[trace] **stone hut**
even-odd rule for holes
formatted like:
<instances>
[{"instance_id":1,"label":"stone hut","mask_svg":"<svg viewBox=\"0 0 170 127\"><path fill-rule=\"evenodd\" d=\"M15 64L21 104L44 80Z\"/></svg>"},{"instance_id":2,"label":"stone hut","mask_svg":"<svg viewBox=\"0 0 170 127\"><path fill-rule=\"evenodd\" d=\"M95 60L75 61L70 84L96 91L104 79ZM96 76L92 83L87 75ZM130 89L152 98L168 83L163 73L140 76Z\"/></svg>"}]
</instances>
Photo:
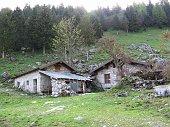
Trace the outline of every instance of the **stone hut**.
<instances>
[{"instance_id":1,"label":"stone hut","mask_svg":"<svg viewBox=\"0 0 170 127\"><path fill-rule=\"evenodd\" d=\"M91 78L96 82L98 86L102 86L105 90L106 89L116 86L119 83L120 79L120 77L117 72L118 72L117 68L115 67L114 60L112 59L106 62L107 63L102 64L98 67L92 71L90 73ZM122 67L123 71L122 69L124 75L127 76L137 72L146 70L150 69L151 66L147 63L143 62L132 61L132 62L127 63Z\"/></svg>"},{"instance_id":2,"label":"stone hut","mask_svg":"<svg viewBox=\"0 0 170 127\"><path fill-rule=\"evenodd\" d=\"M63 93L71 94L72 93L82 93L86 92L86 82L90 81L90 79L80 75L78 75L76 70L65 62L63 61L55 61L50 63L21 74L13 78L14 80L15 87L22 89L22 90L30 92L30 93L45 94L53 95L58 96Z\"/></svg>"}]
</instances>

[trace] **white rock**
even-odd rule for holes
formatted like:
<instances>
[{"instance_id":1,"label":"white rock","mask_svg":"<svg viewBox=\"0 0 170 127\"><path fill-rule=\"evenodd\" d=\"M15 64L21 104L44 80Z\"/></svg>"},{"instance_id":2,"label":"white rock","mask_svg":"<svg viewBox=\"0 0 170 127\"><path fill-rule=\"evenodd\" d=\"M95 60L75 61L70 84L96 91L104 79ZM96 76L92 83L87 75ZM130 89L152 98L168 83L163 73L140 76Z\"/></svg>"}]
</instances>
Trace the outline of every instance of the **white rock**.
<instances>
[{"instance_id":1,"label":"white rock","mask_svg":"<svg viewBox=\"0 0 170 127\"><path fill-rule=\"evenodd\" d=\"M64 106L58 106L56 107L46 111L46 113L50 113L56 111L60 111L64 109L66 107Z\"/></svg>"},{"instance_id":2,"label":"white rock","mask_svg":"<svg viewBox=\"0 0 170 127\"><path fill-rule=\"evenodd\" d=\"M76 120L82 120L84 118L80 116L77 117L73 119Z\"/></svg>"},{"instance_id":3,"label":"white rock","mask_svg":"<svg viewBox=\"0 0 170 127\"><path fill-rule=\"evenodd\" d=\"M55 102L50 101L48 101L43 104L53 104Z\"/></svg>"},{"instance_id":4,"label":"white rock","mask_svg":"<svg viewBox=\"0 0 170 127\"><path fill-rule=\"evenodd\" d=\"M37 101L33 101L30 103L34 103L32 104L37 103Z\"/></svg>"}]
</instances>

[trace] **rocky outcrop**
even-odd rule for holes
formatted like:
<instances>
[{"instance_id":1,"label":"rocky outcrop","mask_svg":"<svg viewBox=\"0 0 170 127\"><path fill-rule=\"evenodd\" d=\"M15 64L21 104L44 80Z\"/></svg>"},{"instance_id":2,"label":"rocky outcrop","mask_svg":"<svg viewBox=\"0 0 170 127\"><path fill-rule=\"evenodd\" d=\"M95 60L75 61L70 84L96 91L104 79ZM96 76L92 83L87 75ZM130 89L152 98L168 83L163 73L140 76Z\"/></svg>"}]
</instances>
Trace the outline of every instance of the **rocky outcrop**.
<instances>
[{"instance_id":1,"label":"rocky outcrop","mask_svg":"<svg viewBox=\"0 0 170 127\"><path fill-rule=\"evenodd\" d=\"M129 49L134 50L141 50L141 51L150 53L159 54L160 52L160 50L157 50L151 47L151 46L144 43L143 43L139 45L133 44L132 43L129 47Z\"/></svg>"}]
</instances>

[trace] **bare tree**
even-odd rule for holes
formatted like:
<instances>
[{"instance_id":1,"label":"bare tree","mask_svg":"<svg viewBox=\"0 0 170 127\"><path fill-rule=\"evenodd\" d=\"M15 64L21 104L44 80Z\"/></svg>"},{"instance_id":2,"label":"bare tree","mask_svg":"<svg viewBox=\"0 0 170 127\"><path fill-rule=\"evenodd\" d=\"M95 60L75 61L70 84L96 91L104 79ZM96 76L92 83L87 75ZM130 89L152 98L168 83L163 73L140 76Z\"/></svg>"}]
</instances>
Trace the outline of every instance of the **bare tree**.
<instances>
[{"instance_id":1,"label":"bare tree","mask_svg":"<svg viewBox=\"0 0 170 127\"><path fill-rule=\"evenodd\" d=\"M120 80L123 75L123 70L122 68L124 64L130 62L132 59L127 55L124 45L121 44L116 41L115 37L110 37L112 38L106 37L104 37L100 39L99 42L99 51L101 51L106 53L110 55L113 59L115 65L118 71L117 71L119 76L120 76L118 80Z\"/></svg>"},{"instance_id":2,"label":"bare tree","mask_svg":"<svg viewBox=\"0 0 170 127\"><path fill-rule=\"evenodd\" d=\"M162 70L163 77L164 75L167 80L170 80L170 61L168 61L166 65L166 66L163 67L163 72Z\"/></svg>"}]
</instances>

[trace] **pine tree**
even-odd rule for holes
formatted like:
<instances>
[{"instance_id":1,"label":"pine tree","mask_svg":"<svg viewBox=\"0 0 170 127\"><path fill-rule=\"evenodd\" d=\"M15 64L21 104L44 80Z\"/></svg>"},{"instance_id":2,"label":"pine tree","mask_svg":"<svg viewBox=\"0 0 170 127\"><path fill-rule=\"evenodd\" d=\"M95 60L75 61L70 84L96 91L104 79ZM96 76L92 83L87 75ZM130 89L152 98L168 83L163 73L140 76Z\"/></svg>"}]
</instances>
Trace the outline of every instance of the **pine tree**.
<instances>
[{"instance_id":1,"label":"pine tree","mask_svg":"<svg viewBox=\"0 0 170 127\"><path fill-rule=\"evenodd\" d=\"M0 15L0 49L2 52L2 58L6 57L5 56L5 52L8 51L8 50L13 48L14 36L15 30L15 26L13 21L12 20L12 11L10 9L6 8L2 9L1 8Z\"/></svg>"},{"instance_id":2,"label":"pine tree","mask_svg":"<svg viewBox=\"0 0 170 127\"><path fill-rule=\"evenodd\" d=\"M95 43L95 38L96 40L95 34L95 30L93 29L93 25L90 21L90 17L87 15L86 15L82 17L80 21L80 25L81 33L84 39L84 44L86 48L86 54L87 52L86 58L87 56L87 62L89 57L88 47L93 44Z\"/></svg>"},{"instance_id":3,"label":"pine tree","mask_svg":"<svg viewBox=\"0 0 170 127\"><path fill-rule=\"evenodd\" d=\"M22 10L18 7L13 11L12 15L12 19L14 22L16 27L14 28L16 28L15 33L15 42L14 40L15 45L14 49L17 51L21 49L21 47L24 47L24 40L25 42L24 37L24 18Z\"/></svg>"},{"instance_id":4,"label":"pine tree","mask_svg":"<svg viewBox=\"0 0 170 127\"><path fill-rule=\"evenodd\" d=\"M126 18L128 19L129 24L128 28L129 26L129 31L132 32L136 32L140 30L140 23L138 18L138 14L136 10L131 6L129 7L127 7L125 13Z\"/></svg>"},{"instance_id":5,"label":"pine tree","mask_svg":"<svg viewBox=\"0 0 170 127\"><path fill-rule=\"evenodd\" d=\"M153 13L152 11L154 19L156 24L158 27L162 27L163 25L167 23L167 19L166 14L164 10L160 4L158 3L157 2L153 9Z\"/></svg>"}]
</instances>

